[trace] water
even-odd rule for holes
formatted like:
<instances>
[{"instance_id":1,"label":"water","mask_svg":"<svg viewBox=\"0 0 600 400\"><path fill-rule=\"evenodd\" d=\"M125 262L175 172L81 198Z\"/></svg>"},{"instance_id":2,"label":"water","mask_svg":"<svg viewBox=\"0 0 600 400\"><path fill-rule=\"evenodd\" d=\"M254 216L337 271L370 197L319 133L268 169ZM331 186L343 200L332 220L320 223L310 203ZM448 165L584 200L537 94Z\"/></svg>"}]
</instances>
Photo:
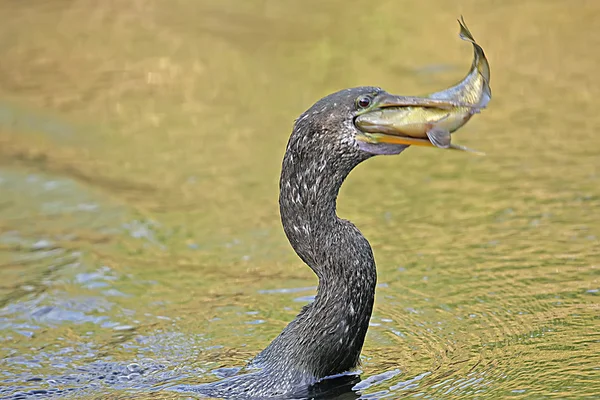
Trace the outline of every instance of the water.
<instances>
[{"instance_id":1,"label":"water","mask_svg":"<svg viewBox=\"0 0 600 400\"><path fill-rule=\"evenodd\" d=\"M0 394L5 395L27 390L83 389L74 398L133 396L140 398L178 398L172 391L150 392L164 386L208 382L230 373L266 346L314 294L316 279L288 246L278 220L277 187L280 164L293 119L320 97L346 86L379 85L396 94L418 94L443 89L462 77L470 65L471 48L457 38L456 18L462 14L491 61L493 98L489 108L457 133L456 142L487 152L487 158L431 149L411 149L400 156L372 159L353 172L340 193L339 214L357 224L372 244L378 264L379 284L374 312L362 357L362 390L365 398L429 397L484 398L591 398L600 394L600 138L597 133L600 90L597 77L600 6L594 1L466 1L459 5L444 2L251 1L136 1L130 2L0 2L0 271Z\"/></svg>"}]
</instances>

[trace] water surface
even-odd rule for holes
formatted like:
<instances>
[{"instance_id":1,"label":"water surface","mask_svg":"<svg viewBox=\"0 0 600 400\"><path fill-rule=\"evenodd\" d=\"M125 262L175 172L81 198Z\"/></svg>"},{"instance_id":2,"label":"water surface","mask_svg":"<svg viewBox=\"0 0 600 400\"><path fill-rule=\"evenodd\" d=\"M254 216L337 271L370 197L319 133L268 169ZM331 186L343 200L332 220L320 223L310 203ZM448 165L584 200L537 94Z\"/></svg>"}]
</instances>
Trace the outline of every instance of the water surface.
<instances>
[{"instance_id":1,"label":"water surface","mask_svg":"<svg viewBox=\"0 0 600 400\"><path fill-rule=\"evenodd\" d=\"M347 86L376 85L398 94L421 94L445 88L463 76L471 62L471 48L458 39L456 17L462 14L490 59L494 100L456 136L456 142L487 152L486 158L432 149L410 149L400 156L372 159L353 172L341 192L338 214L355 222L371 242L377 259L379 282L375 308L362 357L360 389L365 397L592 398L600 393L600 135L598 63L600 5L593 1L466 1L457 6L448 2L248 1L14 1L0 0L0 356L0 396L28 390L82 389L75 398L131 396L137 398L177 398L171 391L149 392L165 385L212 381L245 362L267 345L313 295L316 279L289 247L279 223L277 196L280 163L294 118L322 96Z\"/></svg>"}]
</instances>

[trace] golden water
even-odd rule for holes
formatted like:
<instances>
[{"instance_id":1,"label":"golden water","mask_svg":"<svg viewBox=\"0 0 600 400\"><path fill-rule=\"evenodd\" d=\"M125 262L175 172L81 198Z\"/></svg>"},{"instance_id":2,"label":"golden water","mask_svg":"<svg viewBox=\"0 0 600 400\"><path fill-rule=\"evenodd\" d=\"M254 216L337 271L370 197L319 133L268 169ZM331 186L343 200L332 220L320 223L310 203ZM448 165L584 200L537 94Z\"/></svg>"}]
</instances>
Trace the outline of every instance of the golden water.
<instances>
[{"instance_id":1,"label":"golden water","mask_svg":"<svg viewBox=\"0 0 600 400\"><path fill-rule=\"evenodd\" d=\"M101 385L77 398L177 397L168 391L148 395L147 388L167 383L198 383L217 379L211 370L243 365L278 333L313 295L316 279L290 249L279 224L277 184L281 159L294 118L321 97L346 86L376 85L396 94L420 94L442 89L463 77L471 62L471 47L459 40L456 19L461 13L491 62L493 101L455 136L455 142L487 152L487 158L434 149L411 149L397 157L378 157L355 170L341 191L338 214L355 222L372 244L378 265L379 286L372 321L363 352L362 376L383 379L364 391L382 397L414 396L481 398L589 398L600 395L600 87L598 75L600 60L600 5L594 0L572 2L555 0L450 2L273 0L249 1L16 1L0 0L0 390L4 393L60 386L47 379L91 368L92 363L137 364L151 371L117 385Z\"/></svg>"}]
</instances>

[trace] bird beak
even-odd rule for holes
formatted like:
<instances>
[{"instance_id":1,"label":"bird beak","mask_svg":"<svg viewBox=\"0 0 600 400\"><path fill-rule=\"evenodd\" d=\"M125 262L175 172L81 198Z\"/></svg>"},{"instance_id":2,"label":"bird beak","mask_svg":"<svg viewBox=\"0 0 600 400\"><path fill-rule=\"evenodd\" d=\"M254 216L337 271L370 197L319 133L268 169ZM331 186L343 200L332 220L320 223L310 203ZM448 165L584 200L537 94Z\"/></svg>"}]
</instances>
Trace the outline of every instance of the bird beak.
<instances>
[{"instance_id":1,"label":"bird beak","mask_svg":"<svg viewBox=\"0 0 600 400\"><path fill-rule=\"evenodd\" d=\"M399 96L383 92L374 98L370 106L361 113L372 111L374 109L390 107L427 107L445 109L449 109L457 107L469 107L469 105L449 100L418 97L412 96Z\"/></svg>"},{"instance_id":2,"label":"bird beak","mask_svg":"<svg viewBox=\"0 0 600 400\"><path fill-rule=\"evenodd\" d=\"M363 134L356 137L360 140L369 143L376 144L381 143L424 146L433 147L432 143L428 140L403 136L401 130L406 126L395 123L394 113L387 112L385 116L382 116L381 110L387 108L396 108L398 113L407 113L407 107L413 108L418 107L444 109L451 109L455 107L466 106L455 101L407 96L399 96L386 93L381 93L373 99L371 105L367 108L359 112L354 122L356 126ZM422 121L414 121L414 124L426 123Z\"/></svg>"}]
</instances>

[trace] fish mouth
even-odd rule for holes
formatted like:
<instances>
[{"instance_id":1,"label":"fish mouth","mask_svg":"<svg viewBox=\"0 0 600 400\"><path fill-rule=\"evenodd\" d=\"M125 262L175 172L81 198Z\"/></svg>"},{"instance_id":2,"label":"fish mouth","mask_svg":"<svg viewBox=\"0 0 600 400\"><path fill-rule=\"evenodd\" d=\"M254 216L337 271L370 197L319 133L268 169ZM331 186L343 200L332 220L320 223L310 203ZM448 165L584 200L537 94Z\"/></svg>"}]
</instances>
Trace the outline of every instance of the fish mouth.
<instances>
[{"instance_id":1,"label":"fish mouth","mask_svg":"<svg viewBox=\"0 0 600 400\"><path fill-rule=\"evenodd\" d=\"M449 100L444 100L419 97L393 95L385 92L372 99L370 106L358 112L354 120L355 127L362 133L356 137L360 141L372 144L383 144L412 145L432 147L432 143L427 139L408 137L404 135L407 126L396 123L399 118L395 118L396 114L406 113L408 108L420 107L447 110L458 107L472 106ZM385 109L385 114L381 111Z\"/></svg>"}]
</instances>

